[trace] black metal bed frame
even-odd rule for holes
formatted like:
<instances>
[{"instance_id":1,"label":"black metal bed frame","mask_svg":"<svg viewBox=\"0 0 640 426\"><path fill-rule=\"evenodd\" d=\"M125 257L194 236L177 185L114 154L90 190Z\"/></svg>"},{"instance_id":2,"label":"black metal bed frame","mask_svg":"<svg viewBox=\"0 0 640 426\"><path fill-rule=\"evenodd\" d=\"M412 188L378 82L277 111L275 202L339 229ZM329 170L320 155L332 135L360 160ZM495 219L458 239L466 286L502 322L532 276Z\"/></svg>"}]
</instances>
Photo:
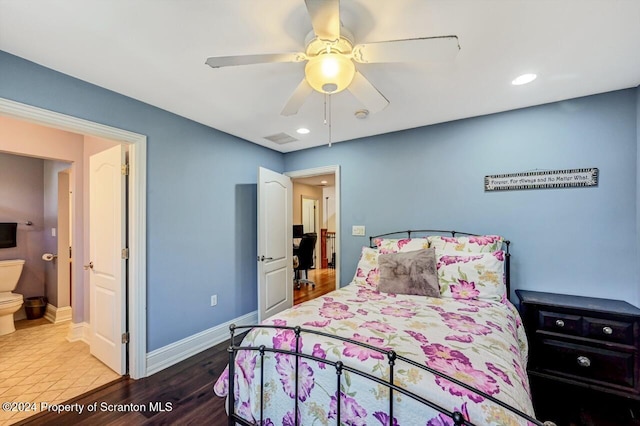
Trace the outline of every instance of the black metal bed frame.
<instances>
[{"instance_id":1,"label":"black metal bed frame","mask_svg":"<svg viewBox=\"0 0 640 426\"><path fill-rule=\"evenodd\" d=\"M235 411L235 391L234 387L235 365L235 356L238 351L258 351L261 358L260 377L260 426L264 421L264 359L265 353L280 353L294 356L296 360L295 366L296 370L294 408L295 425L298 426L298 371L300 358L311 360L333 366L337 377L336 386L336 411L337 424L340 425L341 395L340 389L342 373L346 371L360 376L371 381L387 387L389 391L389 406L388 411L390 426L393 424L393 413L394 409L393 392L398 392L416 401L450 417L456 426L466 425L470 426L475 425L466 420L459 411L452 412L394 383L394 366L397 361L402 361L422 370L447 380L472 392L502 407L535 425L544 426L543 423L494 397L443 373L405 357L399 355L393 350L387 351L362 342L315 330L304 329L300 327L264 325L256 325L238 326L230 324L231 344L227 350L229 354L228 399L229 418L228 422L229 426L240 424L247 426L254 424L239 416ZM387 358L390 370L389 379L385 380L344 364L340 361L334 361L299 352L301 333L317 335L345 342L384 354ZM296 342L296 351L271 348L262 345L257 347L249 346L236 346L235 341L235 330L248 330L257 328L294 330ZM374 239L391 236L406 235L408 239L414 234L450 234L453 238L457 235L470 236L481 236L477 234L457 231L437 230L408 230L381 234L369 237L371 247L375 247ZM504 240L505 250L505 281L507 296L510 297L510 240Z\"/></svg>"},{"instance_id":2,"label":"black metal bed frame","mask_svg":"<svg viewBox=\"0 0 640 426\"><path fill-rule=\"evenodd\" d=\"M247 426L264 425L264 359L265 353L280 353L295 356L295 382L294 409L295 425L299 426L298 413L299 402L298 393L298 373L300 358L311 360L333 366L336 374L336 417L337 425L341 425L341 379L343 371L353 373L371 381L387 387L389 391L389 426L393 425L394 402L392 393L397 392L450 417L453 421L455 426L471 426L476 425L464 418L463 414L458 411L452 412L394 383L394 366L397 361L402 361L422 370L450 381L506 409L521 418L537 426L545 426L543 423L515 408L487 394L443 373L405 357L399 355L393 350L387 351L362 342L315 330L304 329L300 327L263 325L256 325L238 326L230 324L231 344L227 350L229 355L228 396L228 426L239 424ZM389 379L385 380L337 361L322 358L299 352L301 333L307 333L333 339L363 347L386 355L389 366ZM238 415L235 411L235 356L238 351L258 351L260 358L260 418L259 423L252 423ZM258 328L294 330L295 336L295 350L285 350L260 346L235 346L235 330L252 329Z\"/></svg>"},{"instance_id":3,"label":"black metal bed frame","mask_svg":"<svg viewBox=\"0 0 640 426\"><path fill-rule=\"evenodd\" d=\"M399 231L382 234L369 237L370 243L370 247L376 247L373 241L377 238L385 237L403 234L407 234L407 238L411 238L411 234L426 234L433 235L433 233L444 234L451 234L452 237L456 237L456 235L471 236L481 236L481 234L470 233L457 231L439 230L402 230L404 231ZM507 299L509 299L511 295L510 288L510 247L511 241L504 239L503 243L505 247L505 282Z\"/></svg>"}]
</instances>

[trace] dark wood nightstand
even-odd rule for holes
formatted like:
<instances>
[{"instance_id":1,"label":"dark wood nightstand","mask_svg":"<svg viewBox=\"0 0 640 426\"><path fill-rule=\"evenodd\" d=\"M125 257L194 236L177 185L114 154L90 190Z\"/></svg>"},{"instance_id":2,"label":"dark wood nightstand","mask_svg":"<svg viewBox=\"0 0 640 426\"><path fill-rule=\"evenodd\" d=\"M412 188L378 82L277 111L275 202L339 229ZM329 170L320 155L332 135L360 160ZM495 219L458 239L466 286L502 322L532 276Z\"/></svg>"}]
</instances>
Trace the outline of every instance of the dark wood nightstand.
<instances>
[{"instance_id":1,"label":"dark wood nightstand","mask_svg":"<svg viewBox=\"0 0 640 426\"><path fill-rule=\"evenodd\" d=\"M516 290L520 303L520 312L523 319L530 346L528 372L532 381L540 379L547 384L545 388L551 389L555 385L567 385L569 389L590 389L640 402L640 310L627 302L613 300L520 290Z\"/></svg>"}]
</instances>

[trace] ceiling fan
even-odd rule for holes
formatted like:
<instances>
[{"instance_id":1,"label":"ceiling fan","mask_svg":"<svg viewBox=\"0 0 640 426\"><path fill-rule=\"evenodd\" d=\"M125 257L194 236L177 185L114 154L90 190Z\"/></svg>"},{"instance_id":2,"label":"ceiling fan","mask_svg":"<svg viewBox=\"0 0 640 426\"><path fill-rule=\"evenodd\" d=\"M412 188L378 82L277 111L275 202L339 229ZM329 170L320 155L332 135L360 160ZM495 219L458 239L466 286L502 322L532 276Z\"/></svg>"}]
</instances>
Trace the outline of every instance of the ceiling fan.
<instances>
[{"instance_id":1,"label":"ceiling fan","mask_svg":"<svg viewBox=\"0 0 640 426\"><path fill-rule=\"evenodd\" d=\"M305 68L305 76L288 100L281 112L285 116L295 115L313 90L328 95L334 94L347 89L372 113L380 111L390 103L356 68L355 63L363 64L372 63L430 61L441 61L452 60L460 49L456 35L393 40L354 45L353 35L340 25L340 0L305 0L306 7L311 19L313 29L306 38L306 52L282 53L213 57L207 59L206 64L214 68L264 63L297 62L307 61Z\"/></svg>"}]
</instances>

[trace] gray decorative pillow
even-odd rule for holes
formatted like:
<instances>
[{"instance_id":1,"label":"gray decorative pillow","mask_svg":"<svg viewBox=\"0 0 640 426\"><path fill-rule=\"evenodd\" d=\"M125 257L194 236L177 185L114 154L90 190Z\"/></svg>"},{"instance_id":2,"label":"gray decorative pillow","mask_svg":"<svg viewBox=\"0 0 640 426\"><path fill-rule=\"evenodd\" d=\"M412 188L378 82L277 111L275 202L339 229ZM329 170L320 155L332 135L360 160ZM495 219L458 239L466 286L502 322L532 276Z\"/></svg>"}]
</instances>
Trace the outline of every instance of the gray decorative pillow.
<instances>
[{"instance_id":1,"label":"gray decorative pillow","mask_svg":"<svg viewBox=\"0 0 640 426\"><path fill-rule=\"evenodd\" d=\"M424 249L415 251L400 253L380 254L378 257L380 275L378 287L378 291L388 293L413 295L435 297L440 297L440 293L437 274L435 249Z\"/></svg>"}]
</instances>

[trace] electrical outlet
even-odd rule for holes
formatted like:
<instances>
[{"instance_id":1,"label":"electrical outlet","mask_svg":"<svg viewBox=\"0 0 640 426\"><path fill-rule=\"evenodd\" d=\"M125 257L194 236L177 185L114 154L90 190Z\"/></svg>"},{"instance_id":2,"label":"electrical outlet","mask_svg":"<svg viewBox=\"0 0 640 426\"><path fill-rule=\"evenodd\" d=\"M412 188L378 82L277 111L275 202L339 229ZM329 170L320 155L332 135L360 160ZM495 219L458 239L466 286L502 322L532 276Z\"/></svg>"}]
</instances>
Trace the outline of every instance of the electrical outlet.
<instances>
[{"instance_id":1,"label":"electrical outlet","mask_svg":"<svg viewBox=\"0 0 640 426\"><path fill-rule=\"evenodd\" d=\"M365 236L365 226L354 226L356 225L352 226L352 235L355 236Z\"/></svg>"},{"instance_id":2,"label":"electrical outlet","mask_svg":"<svg viewBox=\"0 0 640 426\"><path fill-rule=\"evenodd\" d=\"M212 295L211 298L211 306L216 306L217 304L217 295Z\"/></svg>"}]
</instances>

